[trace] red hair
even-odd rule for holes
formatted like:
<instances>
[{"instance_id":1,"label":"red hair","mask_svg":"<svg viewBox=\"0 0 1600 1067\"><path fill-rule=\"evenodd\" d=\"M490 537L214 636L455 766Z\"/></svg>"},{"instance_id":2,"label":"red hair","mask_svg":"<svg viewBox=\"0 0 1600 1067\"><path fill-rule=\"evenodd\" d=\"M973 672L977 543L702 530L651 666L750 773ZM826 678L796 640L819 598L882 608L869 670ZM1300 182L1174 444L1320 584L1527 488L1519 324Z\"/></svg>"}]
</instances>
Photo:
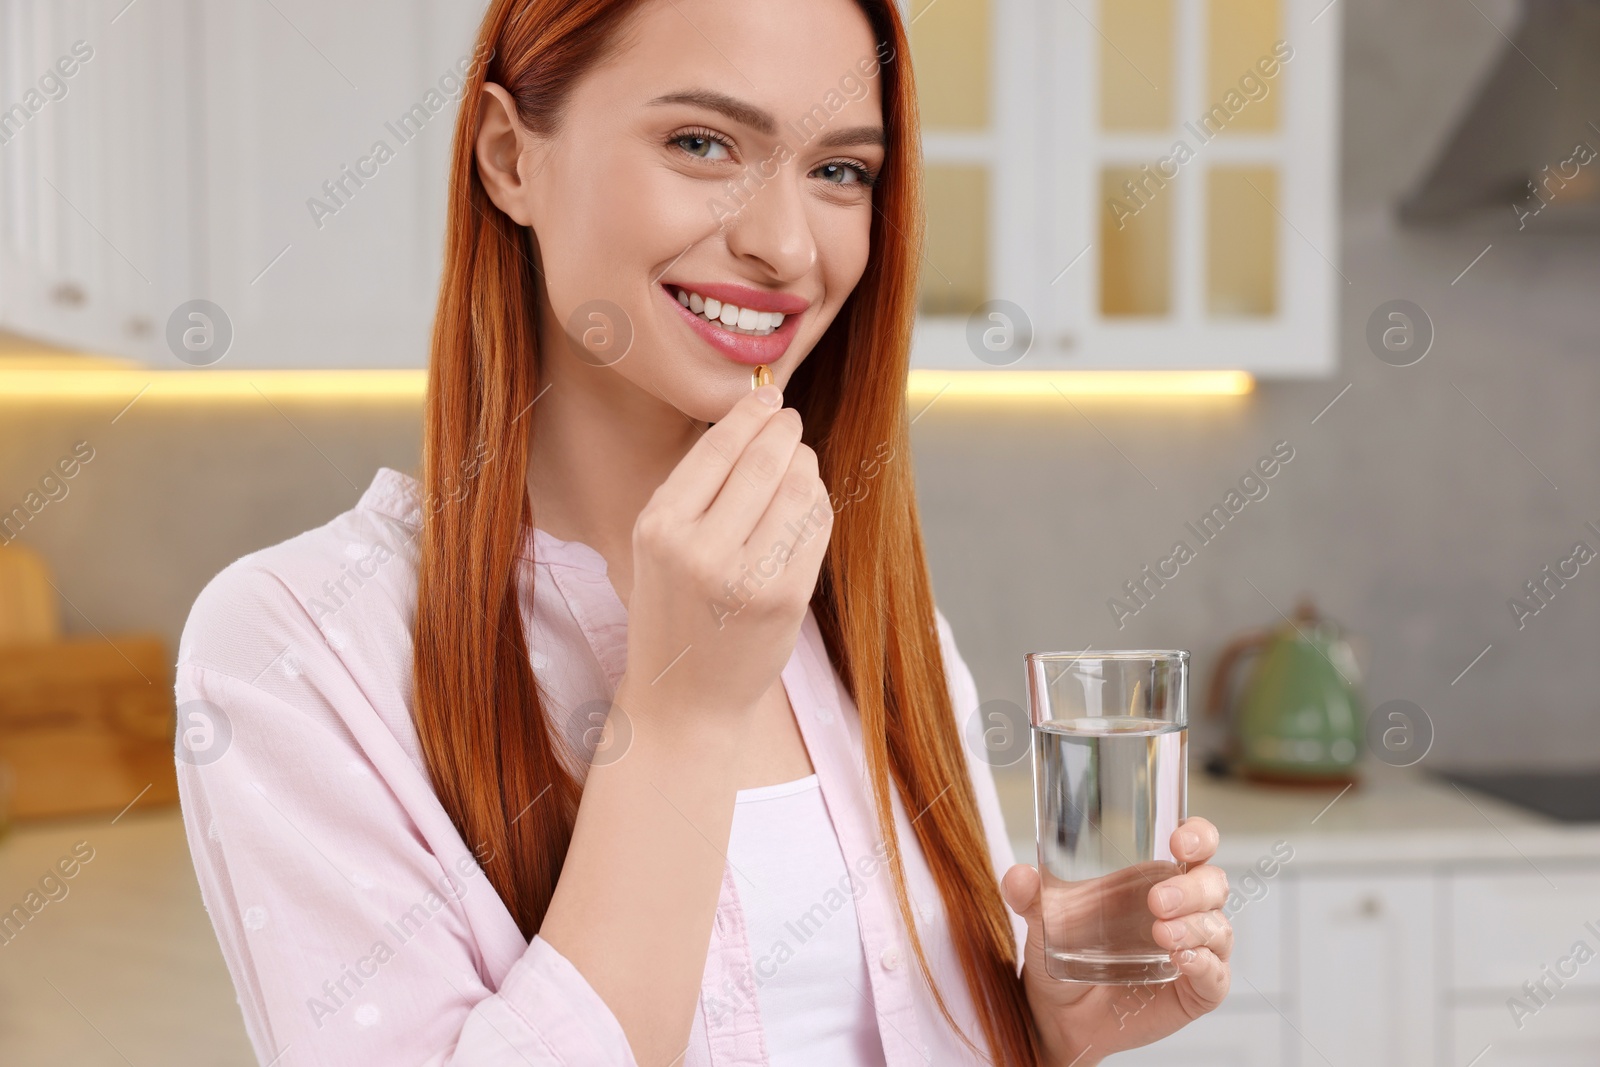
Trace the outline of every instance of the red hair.
<instances>
[{"instance_id":1,"label":"red hair","mask_svg":"<svg viewBox=\"0 0 1600 1067\"><path fill-rule=\"evenodd\" d=\"M534 133L554 134L569 90L588 68L610 54L638 0L493 0L480 29L476 65L466 89L453 143L446 246L426 398L423 479L425 497L414 654L416 726L435 790L466 843L488 855L484 870L527 938L539 931L570 842L582 786L563 764L531 668L516 586L519 552L533 519L524 479L530 443L516 422L536 396L536 279L524 231L491 202L476 172L477 101L486 80L503 86L515 100L520 121ZM945 678L909 463L883 464L869 492L839 509L812 606L833 665L858 707L879 832L888 843L894 895L914 953L945 1020L960 1033L930 971L913 916L891 808L891 783L906 810L920 813L912 828L940 891L965 980L990 1048L1000 1063L1035 1065L1038 1053L1008 912L997 884ZM888 158L875 190L869 258L860 282L786 388L786 400L801 413L825 484L839 488L884 446L909 456L905 390L923 234L922 173L916 103L905 30L893 0L858 0L878 40ZM485 444L496 451L480 469Z\"/></svg>"}]
</instances>

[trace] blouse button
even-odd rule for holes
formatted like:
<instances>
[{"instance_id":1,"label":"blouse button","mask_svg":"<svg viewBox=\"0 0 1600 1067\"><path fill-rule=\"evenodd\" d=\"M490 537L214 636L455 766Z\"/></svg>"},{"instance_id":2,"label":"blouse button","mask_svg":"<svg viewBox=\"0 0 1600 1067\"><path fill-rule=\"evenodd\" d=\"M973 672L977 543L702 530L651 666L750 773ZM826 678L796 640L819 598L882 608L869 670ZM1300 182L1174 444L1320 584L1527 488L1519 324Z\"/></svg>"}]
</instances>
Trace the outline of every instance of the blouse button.
<instances>
[{"instance_id":1,"label":"blouse button","mask_svg":"<svg viewBox=\"0 0 1600 1067\"><path fill-rule=\"evenodd\" d=\"M892 946L883 951L880 957L880 961L883 967L887 970L894 970L899 966L900 960L900 956L897 948Z\"/></svg>"}]
</instances>

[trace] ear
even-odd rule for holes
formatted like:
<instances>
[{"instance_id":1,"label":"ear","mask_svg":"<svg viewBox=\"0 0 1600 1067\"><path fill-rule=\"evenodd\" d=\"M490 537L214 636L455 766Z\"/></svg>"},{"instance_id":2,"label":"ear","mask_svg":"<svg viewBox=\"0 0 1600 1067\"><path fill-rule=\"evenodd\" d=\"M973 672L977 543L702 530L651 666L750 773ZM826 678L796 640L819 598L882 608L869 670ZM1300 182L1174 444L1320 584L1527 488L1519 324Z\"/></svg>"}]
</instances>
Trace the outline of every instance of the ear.
<instances>
[{"instance_id":1,"label":"ear","mask_svg":"<svg viewBox=\"0 0 1600 1067\"><path fill-rule=\"evenodd\" d=\"M506 90L498 84L486 82L479 100L478 131L474 148L479 176L491 201L519 225L532 226L531 188L522 165L523 157L536 146L533 136L524 129L518 120L514 100Z\"/></svg>"}]
</instances>

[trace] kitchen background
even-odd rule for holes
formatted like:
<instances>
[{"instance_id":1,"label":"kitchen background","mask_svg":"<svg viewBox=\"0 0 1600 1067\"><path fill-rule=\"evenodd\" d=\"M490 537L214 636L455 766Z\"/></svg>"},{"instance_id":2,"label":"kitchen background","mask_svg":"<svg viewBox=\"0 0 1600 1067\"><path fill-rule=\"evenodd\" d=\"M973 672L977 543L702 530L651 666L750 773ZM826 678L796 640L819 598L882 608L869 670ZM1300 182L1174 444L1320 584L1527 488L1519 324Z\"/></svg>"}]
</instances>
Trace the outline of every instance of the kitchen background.
<instances>
[{"instance_id":1,"label":"kitchen background","mask_svg":"<svg viewBox=\"0 0 1600 1067\"><path fill-rule=\"evenodd\" d=\"M1301 594L1372 642L1370 694L1416 700L1436 718L1440 762L1487 765L1592 762L1600 752L1599 660L1586 654L1600 625L1600 596L1585 590L1585 572L1521 629L1506 601L1570 553L1600 512L1592 473L1600 442L1593 404L1600 391L1592 298L1600 272L1593 234L1568 229L1516 232L1510 208L1442 230L1398 230L1392 205L1414 185L1477 82L1503 51L1514 8L1441 2L1394 5L1338 0L1345 22L1339 229L1335 374L1309 381L1263 380L1244 398L1147 401L986 400L941 395L914 424L916 471L937 594L984 693L1021 700L1020 651L1046 647L1191 647L1200 671L1233 632L1272 621ZM319 524L350 505L380 464L411 470L419 457L418 404L360 398L275 408L269 403L170 404L110 421L122 403L10 403L0 428L0 482L17 501L79 440L96 447L95 460L23 535L59 572L69 630L155 630L174 644L190 604L208 578L238 556ZM1279 439L1296 450L1266 499L1250 505L1122 630L1105 603L1158 558ZM1431 353L1411 367L1391 367L1369 352L1365 331L1371 313L1394 298L1421 305L1437 332ZM1488 645L1494 646L1461 682L1450 683ZM39 345L11 334L6 344L31 352Z\"/></svg>"},{"instance_id":2,"label":"kitchen background","mask_svg":"<svg viewBox=\"0 0 1600 1067\"><path fill-rule=\"evenodd\" d=\"M1309 250L1327 288L1325 336L1286 336L1310 352L1302 366L1260 375L1244 395L978 397L930 386L914 397L914 465L936 592L984 699L1023 703L1021 654L1031 649L1190 648L1195 717L1221 650L1239 632L1282 624L1301 598L1359 637L1367 706L1407 699L1425 711L1434 739L1419 769L1590 770L1600 765L1600 569L1585 565L1541 606L1526 591L1586 542L1597 549L1600 373L1595 295L1600 289L1594 169L1542 218L1518 229L1514 187L1487 209L1436 226L1399 226L1395 207L1419 186L1484 78L1509 54L1523 8L1490 0L1321 0L1292 15L1337 62L1324 108L1336 191L1319 223L1283 210L1279 239L1303 258L1320 223L1332 240ZM1196 730L1191 809L1231 828L1216 812L1239 812L1242 870L1277 837L1302 845L1302 888L1274 887L1259 983L1236 983L1233 1038L1198 1038L1181 1062L1562 1063L1595 1063L1600 965L1574 980L1527 1029L1510 1026L1506 999L1586 934L1579 919L1600 920L1600 850L1594 837L1562 838L1542 820L1473 793L1476 815L1447 814L1426 845L1398 838L1372 852L1311 842L1350 807L1348 833L1383 832L1444 803L1419 774L1337 800L1338 792L1210 792L1200 768L1221 730ZM210 577L237 557L319 524L351 505L379 466L414 469L421 439L416 398L146 400L126 409L124 398L0 395L0 507L10 508L82 440L95 450L67 494L30 519L18 540L48 561L68 635L155 634L173 650L190 604ZM1423 971L1383 957L1398 986L1424 987L1412 1013L1369 1028L1317 1023L1317 997L1336 1005L1349 988L1318 991L1314 967L1299 961L1318 861L1330 886L1351 886L1350 908L1420 906L1374 936L1426 929ZM18 966L0 968L0 1060L22 1063L68 1048L67 1062L161 1061L182 1030L126 1008L136 989L84 978L71 1012ZM172 918L163 963L215 1014L209 1051L180 1062L240 1063L250 1058L182 847L140 823L150 863L168 864L200 924ZM0 952L59 974L103 945L84 931L140 915L83 879L77 915L48 915ZM1160 559L1280 441L1294 456L1230 522L1141 607L1123 587ZM1461 969L1471 951L1453 941L1482 900L1491 925L1540 910L1518 882L1560 889L1573 921L1519 942L1477 978ZM1409 300L1432 322L1432 348L1411 366L1369 341L1369 321L1390 301ZM1027 760L996 768L1020 860L1032 861ZM92 360L51 339L7 328L0 359L34 367L51 352ZM13 41L0 41L0 103L10 104L33 79ZM37 872L0 845L0 907L20 896ZM1565 86L1600 124L1599 52ZM987 17L968 0L938 0L924 19ZM445 117L425 129L420 149L441 160L449 133ZM92 19L155 17L118 3L87 6ZM1530 3L1593 23L1594 3ZM1231 367L1225 342L1202 338L1208 367ZM1560 138L1600 147L1600 129L1578 122ZM49 825L18 827L11 849L30 849ZM133 883L154 894L168 875L135 875ZM4 4L0 35L30 5ZM1291 154L1319 151L1300 131L1289 139ZM439 55L467 53L465 29ZM1089 3L1062 18L1112 15ZM1463 870L1491 889L1458 889ZM1541 609L1518 620L1512 597ZM328 75L308 52L304 77ZM1111 599L1139 609L1118 621ZM1028 5L995 3L1006 19Z\"/></svg>"}]
</instances>

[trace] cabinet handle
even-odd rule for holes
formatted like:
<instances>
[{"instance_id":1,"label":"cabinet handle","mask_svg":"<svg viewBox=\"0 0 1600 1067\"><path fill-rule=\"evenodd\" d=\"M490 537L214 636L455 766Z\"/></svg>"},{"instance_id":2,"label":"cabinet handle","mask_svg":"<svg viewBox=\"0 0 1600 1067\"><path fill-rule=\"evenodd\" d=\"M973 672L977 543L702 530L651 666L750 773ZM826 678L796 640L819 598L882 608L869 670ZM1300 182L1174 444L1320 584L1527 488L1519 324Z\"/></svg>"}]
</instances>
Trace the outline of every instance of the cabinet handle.
<instances>
[{"instance_id":1,"label":"cabinet handle","mask_svg":"<svg viewBox=\"0 0 1600 1067\"><path fill-rule=\"evenodd\" d=\"M50 298L55 304L71 307L80 307L86 302L87 297L83 288L74 282L67 281L56 284L50 292Z\"/></svg>"}]
</instances>

